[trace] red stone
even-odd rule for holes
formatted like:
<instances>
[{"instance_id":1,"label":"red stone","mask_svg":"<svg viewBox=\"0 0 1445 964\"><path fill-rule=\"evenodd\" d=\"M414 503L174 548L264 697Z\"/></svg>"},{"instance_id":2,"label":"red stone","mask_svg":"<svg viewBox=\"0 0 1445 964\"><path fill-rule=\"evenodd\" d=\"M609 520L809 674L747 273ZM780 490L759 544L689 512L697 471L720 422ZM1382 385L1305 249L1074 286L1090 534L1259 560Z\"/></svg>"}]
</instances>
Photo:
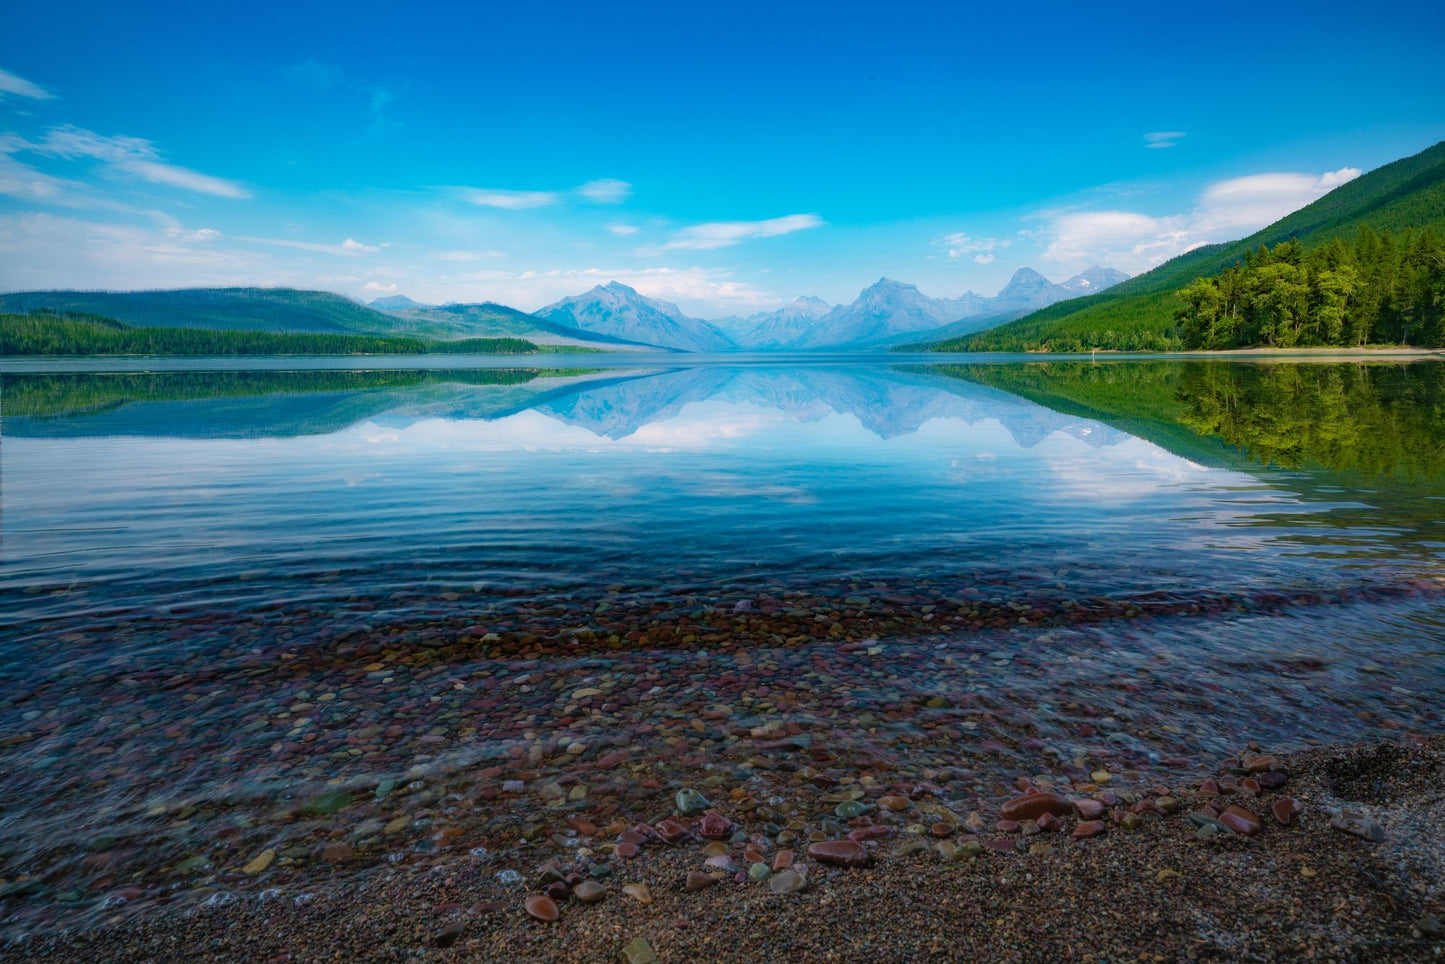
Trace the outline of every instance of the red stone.
<instances>
[{"instance_id":1,"label":"red stone","mask_svg":"<svg viewBox=\"0 0 1445 964\"><path fill-rule=\"evenodd\" d=\"M710 810L702 818L699 824L699 833L705 838L715 840L721 839L729 835L733 828L732 822L716 811Z\"/></svg>"},{"instance_id":2,"label":"red stone","mask_svg":"<svg viewBox=\"0 0 1445 964\"><path fill-rule=\"evenodd\" d=\"M527 899L524 906L527 914L537 920L545 922L553 922L559 919L560 911L554 900L544 895L534 895Z\"/></svg>"},{"instance_id":3,"label":"red stone","mask_svg":"<svg viewBox=\"0 0 1445 964\"><path fill-rule=\"evenodd\" d=\"M1017 841L1009 839L998 838L994 838L983 841L985 847L998 852L1017 853Z\"/></svg>"},{"instance_id":4,"label":"red stone","mask_svg":"<svg viewBox=\"0 0 1445 964\"><path fill-rule=\"evenodd\" d=\"M1071 836L1075 839L1082 839L1095 836L1105 832L1105 824L1100 820L1090 820L1081 822L1075 826Z\"/></svg>"},{"instance_id":5,"label":"red stone","mask_svg":"<svg viewBox=\"0 0 1445 964\"><path fill-rule=\"evenodd\" d=\"M1097 820L1103 815L1105 808L1101 802L1091 799L1078 799L1073 801L1074 807L1080 816L1086 820Z\"/></svg>"},{"instance_id":6,"label":"red stone","mask_svg":"<svg viewBox=\"0 0 1445 964\"><path fill-rule=\"evenodd\" d=\"M880 824L857 828L849 832L848 839L860 842L882 838L890 835L895 831L892 827Z\"/></svg>"},{"instance_id":7,"label":"red stone","mask_svg":"<svg viewBox=\"0 0 1445 964\"><path fill-rule=\"evenodd\" d=\"M668 844L676 844L685 838L688 834L687 829L675 820L669 817L658 823L654 829L659 837Z\"/></svg>"},{"instance_id":8,"label":"red stone","mask_svg":"<svg viewBox=\"0 0 1445 964\"><path fill-rule=\"evenodd\" d=\"M808 847L808 854L820 862L836 866L849 867L866 866L871 858L863 844L850 840L815 842Z\"/></svg>"},{"instance_id":9,"label":"red stone","mask_svg":"<svg viewBox=\"0 0 1445 964\"><path fill-rule=\"evenodd\" d=\"M624 858L635 858L639 852L639 848L637 844L625 841L617 845L614 852L618 856Z\"/></svg>"},{"instance_id":10,"label":"red stone","mask_svg":"<svg viewBox=\"0 0 1445 964\"><path fill-rule=\"evenodd\" d=\"M1019 831L1019 822L1012 820L1003 819L996 822L995 826L998 831L1002 833L1013 833Z\"/></svg>"},{"instance_id":11,"label":"red stone","mask_svg":"<svg viewBox=\"0 0 1445 964\"><path fill-rule=\"evenodd\" d=\"M1259 818L1252 813L1238 806L1230 806L1217 818L1235 832L1247 836L1252 836L1259 833L1263 829Z\"/></svg>"},{"instance_id":12,"label":"red stone","mask_svg":"<svg viewBox=\"0 0 1445 964\"><path fill-rule=\"evenodd\" d=\"M1004 803L1000 812L1004 819L1015 820L1036 819L1045 813L1050 813L1056 816L1066 816L1073 808L1063 796L1049 792L1027 794Z\"/></svg>"},{"instance_id":13,"label":"red stone","mask_svg":"<svg viewBox=\"0 0 1445 964\"><path fill-rule=\"evenodd\" d=\"M790 850L781 850L775 855L772 865L772 869L775 873L791 867L794 861L794 853Z\"/></svg>"},{"instance_id":14,"label":"red stone","mask_svg":"<svg viewBox=\"0 0 1445 964\"><path fill-rule=\"evenodd\" d=\"M1064 825L1062 820L1052 814L1047 813L1039 817L1036 823L1040 830L1052 832L1057 831L1062 829Z\"/></svg>"},{"instance_id":15,"label":"red stone","mask_svg":"<svg viewBox=\"0 0 1445 964\"><path fill-rule=\"evenodd\" d=\"M625 831L619 835L619 842L637 845L644 843L647 839L645 835L635 830Z\"/></svg>"},{"instance_id":16,"label":"red stone","mask_svg":"<svg viewBox=\"0 0 1445 964\"><path fill-rule=\"evenodd\" d=\"M1303 806L1297 799L1287 797L1276 800L1272 805L1271 810L1278 822L1287 826L1293 823L1295 816L1302 811Z\"/></svg>"}]
</instances>

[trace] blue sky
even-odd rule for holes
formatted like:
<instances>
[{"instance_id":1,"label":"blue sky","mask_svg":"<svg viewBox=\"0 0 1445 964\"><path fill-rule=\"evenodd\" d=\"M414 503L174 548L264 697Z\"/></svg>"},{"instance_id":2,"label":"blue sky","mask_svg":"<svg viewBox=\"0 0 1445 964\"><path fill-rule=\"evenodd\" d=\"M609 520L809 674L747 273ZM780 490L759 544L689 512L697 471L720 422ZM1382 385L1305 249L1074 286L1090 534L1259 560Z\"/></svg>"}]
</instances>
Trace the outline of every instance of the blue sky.
<instances>
[{"instance_id":1,"label":"blue sky","mask_svg":"<svg viewBox=\"0 0 1445 964\"><path fill-rule=\"evenodd\" d=\"M497 300L529 309L614 278L708 316L755 311L807 293L842 302L882 275L917 283L926 294L994 293L1021 264L1059 280L1096 262L1136 273L1195 244L1241 236L1357 174L1445 139L1445 3L1282 3L1235 9L1199 4L994 5L974 10L955 4L555 4L507 7L377 3L228 5L15 3L0 34L0 288L122 288L247 283L323 288L366 299L398 291L426 301Z\"/></svg>"}]
</instances>

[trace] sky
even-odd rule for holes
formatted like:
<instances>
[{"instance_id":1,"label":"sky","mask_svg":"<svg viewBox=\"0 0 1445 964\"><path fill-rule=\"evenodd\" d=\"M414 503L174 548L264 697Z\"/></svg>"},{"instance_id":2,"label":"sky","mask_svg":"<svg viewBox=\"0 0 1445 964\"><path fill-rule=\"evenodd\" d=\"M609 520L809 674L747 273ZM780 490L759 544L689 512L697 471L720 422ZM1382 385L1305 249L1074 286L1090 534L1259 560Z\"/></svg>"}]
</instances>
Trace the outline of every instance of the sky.
<instances>
[{"instance_id":1,"label":"sky","mask_svg":"<svg viewBox=\"0 0 1445 964\"><path fill-rule=\"evenodd\" d=\"M1277 3L1246 8L1159 3L968 5L952 3L551 3L530 5L395 3L51 3L9 4L0 33L0 289L123 289L248 284L326 289L364 300L400 293L425 302L496 300L528 311L613 279L705 317L752 313L810 294L843 303L884 275L938 297L995 293L1021 265L1059 281L1092 264L1138 273L1198 244L1241 237L1368 170L1445 140L1445 3Z\"/></svg>"}]
</instances>

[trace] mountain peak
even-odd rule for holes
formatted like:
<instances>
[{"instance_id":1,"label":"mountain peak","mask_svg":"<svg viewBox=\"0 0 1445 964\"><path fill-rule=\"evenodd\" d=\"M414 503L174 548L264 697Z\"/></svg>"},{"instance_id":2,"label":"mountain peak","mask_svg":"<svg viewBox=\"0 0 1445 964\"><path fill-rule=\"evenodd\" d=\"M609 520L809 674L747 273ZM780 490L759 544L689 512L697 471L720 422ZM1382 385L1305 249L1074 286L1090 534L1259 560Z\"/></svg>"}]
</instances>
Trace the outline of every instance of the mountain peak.
<instances>
[{"instance_id":1,"label":"mountain peak","mask_svg":"<svg viewBox=\"0 0 1445 964\"><path fill-rule=\"evenodd\" d=\"M999 299L1009 299L1030 298L1051 287L1052 283L1041 274L1031 267L1026 266L1018 269L998 295Z\"/></svg>"}]
</instances>

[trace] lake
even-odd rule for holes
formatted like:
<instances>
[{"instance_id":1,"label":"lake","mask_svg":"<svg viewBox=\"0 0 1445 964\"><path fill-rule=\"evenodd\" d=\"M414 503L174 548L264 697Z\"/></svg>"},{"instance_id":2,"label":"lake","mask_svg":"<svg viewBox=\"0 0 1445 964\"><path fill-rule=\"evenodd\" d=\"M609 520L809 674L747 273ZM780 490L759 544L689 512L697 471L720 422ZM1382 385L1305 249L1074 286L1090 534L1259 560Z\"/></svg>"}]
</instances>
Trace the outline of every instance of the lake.
<instances>
[{"instance_id":1,"label":"lake","mask_svg":"<svg viewBox=\"0 0 1445 964\"><path fill-rule=\"evenodd\" d=\"M1437 361L982 360L694 359L671 356L547 358L566 367L357 367L358 362L228 364L50 364L0 375L0 837L3 934L264 893L295 900L329 881L419 860L505 861L513 852L585 846L586 828L656 818L680 786L731 796L781 843L838 831L832 811L862 785L926 788L942 819L960 818L1029 774L1084 780L1101 770L1175 780L1257 741L1278 748L1438 731L1445 698L1445 363Z\"/></svg>"}]
</instances>

